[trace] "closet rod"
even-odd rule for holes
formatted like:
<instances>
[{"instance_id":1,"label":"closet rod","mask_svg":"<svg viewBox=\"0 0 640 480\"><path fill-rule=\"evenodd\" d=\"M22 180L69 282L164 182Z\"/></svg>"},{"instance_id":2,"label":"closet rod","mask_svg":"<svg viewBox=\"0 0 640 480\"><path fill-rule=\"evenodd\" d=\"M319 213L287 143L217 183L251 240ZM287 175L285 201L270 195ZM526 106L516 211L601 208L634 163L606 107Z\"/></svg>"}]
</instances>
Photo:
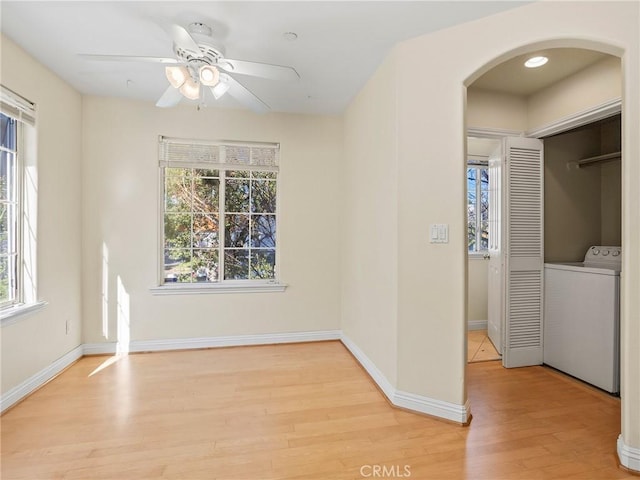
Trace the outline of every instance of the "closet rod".
<instances>
[{"instance_id":1,"label":"closet rod","mask_svg":"<svg viewBox=\"0 0 640 480\"><path fill-rule=\"evenodd\" d=\"M607 161L621 158L621 151L617 152L614 152L607 154L586 158L577 162L579 167L586 166L595 163Z\"/></svg>"}]
</instances>

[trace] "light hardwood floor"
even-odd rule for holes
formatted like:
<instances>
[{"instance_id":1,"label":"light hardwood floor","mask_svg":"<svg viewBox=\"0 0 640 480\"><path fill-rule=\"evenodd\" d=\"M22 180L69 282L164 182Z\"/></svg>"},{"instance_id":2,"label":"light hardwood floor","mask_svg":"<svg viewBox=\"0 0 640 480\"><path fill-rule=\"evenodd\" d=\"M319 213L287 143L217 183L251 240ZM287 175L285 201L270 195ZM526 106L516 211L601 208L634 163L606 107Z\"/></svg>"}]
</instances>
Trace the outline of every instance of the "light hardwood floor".
<instances>
[{"instance_id":1,"label":"light hardwood floor","mask_svg":"<svg viewBox=\"0 0 640 480\"><path fill-rule=\"evenodd\" d=\"M106 357L86 357L1 417L1 479L285 479L351 479L374 478L373 472L387 473L386 478L442 479L606 479L637 478L616 467L615 442L619 431L620 401L542 367L505 370L495 361L468 365L468 386L473 415L472 423L467 428L391 407L364 371L339 342L216 349L131 355L115 361Z\"/></svg>"}]
</instances>

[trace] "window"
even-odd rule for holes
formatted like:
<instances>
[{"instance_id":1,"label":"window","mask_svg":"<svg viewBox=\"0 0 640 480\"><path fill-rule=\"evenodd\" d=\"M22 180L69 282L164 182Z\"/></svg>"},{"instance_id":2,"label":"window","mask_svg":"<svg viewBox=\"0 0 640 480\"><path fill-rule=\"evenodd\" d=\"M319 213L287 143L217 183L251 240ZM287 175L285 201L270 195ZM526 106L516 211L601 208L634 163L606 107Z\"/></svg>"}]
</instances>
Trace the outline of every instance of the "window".
<instances>
[{"instance_id":1,"label":"window","mask_svg":"<svg viewBox=\"0 0 640 480\"><path fill-rule=\"evenodd\" d=\"M19 281L18 265L20 264L19 243L19 226L20 194L18 176L17 153L17 121L13 118L0 113L0 249L0 307L11 306L17 302L20 296L18 287Z\"/></svg>"},{"instance_id":2,"label":"window","mask_svg":"<svg viewBox=\"0 0 640 480\"><path fill-rule=\"evenodd\" d=\"M31 103L4 87L0 85L0 317L3 325L11 323L13 318L33 309L42 307L46 302L38 302L36 294L36 268L37 208L37 185L35 143L35 106Z\"/></svg>"},{"instance_id":3,"label":"window","mask_svg":"<svg viewBox=\"0 0 640 480\"><path fill-rule=\"evenodd\" d=\"M488 250L488 243L489 237L488 228L489 224L488 220L489 206L489 180L488 169L486 165L472 163L470 162L467 169L467 202L468 224L468 250L471 254Z\"/></svg>"},{"instance_id":4,"label":"window","mask_svg":"<svg viewBox=\"0 0 640 480\"><path fill-rule=\"evenodd\" d=\"M278 145L274 144L251 144L207 142L197 142L160 137L160 161L162 184L162 285L202 284L207 285L276 283L277 277L277 214L276 210Z\"/></svg>"}]
</instances>

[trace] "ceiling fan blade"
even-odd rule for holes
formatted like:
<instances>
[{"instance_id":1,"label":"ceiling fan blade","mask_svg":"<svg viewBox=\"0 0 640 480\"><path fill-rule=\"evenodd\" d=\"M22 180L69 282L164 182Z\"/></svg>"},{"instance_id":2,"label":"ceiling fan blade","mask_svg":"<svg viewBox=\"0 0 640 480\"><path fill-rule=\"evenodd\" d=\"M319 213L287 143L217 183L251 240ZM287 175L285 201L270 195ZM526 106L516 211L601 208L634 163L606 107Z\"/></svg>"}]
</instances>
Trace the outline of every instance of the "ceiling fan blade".
<instances>
[{"instance_id":1,"label":"ceiling fan blade","mask_svg":"<svg viewBox=\"0 0 640 480\"><path fill-rule=\"evenodd\" d=\"M202 57L203 55L201 50L197 43L188 31L183 27L179 25L174 24L169 27L169 33L175 45L194 54L197 57Z\"/></svg>"},{"instance_id":2,"label":"ceiling fan blade","mask_svg":"<svg viewBox=\"0 0 640 480\"><path fill-rule=\"evenodd\" d=\"M177 105L181 101L182 97L181 92L177 89L170 85L156 103L156 107L167 108L172 107Z\"/></svg>"},{"instance_id":3,"label":"ceiling fan blade","mask_svg":"<svg viewBox=\"0 0 640 480\"><path fill-rule=\"evenodd\" d=\"M227 75L227 81L229 85L228 93L241 103L249 108L256 113L267 113L271 108L254 94L236 80L229 75Z\"/></svg>"},{"instance_id":4,"label":"ceiling fan blade","mask_svg":"<svg viewBox=\"0 0 640 480\"><path fill-rule=\"evenodd\" d=\"M79 54L79 56L88 60L122 62L137 62L150 63L173 64L181 63L180 61L174 58L162 57L138 56L114 55Z\"/></svg>"},{"instance_id":5,"label":"ceiling fan blade","mask_svg":"<svg viewBox=\"0 0 640 480\"><path fill-rule=\"evenodd\" d=\"M231 73L254 76L282 81L294 81L299 80L300 76L295 69L291 67L255 62L224 58L219 62L218 66L223 69Z\"/></svg>"}]
</instances>

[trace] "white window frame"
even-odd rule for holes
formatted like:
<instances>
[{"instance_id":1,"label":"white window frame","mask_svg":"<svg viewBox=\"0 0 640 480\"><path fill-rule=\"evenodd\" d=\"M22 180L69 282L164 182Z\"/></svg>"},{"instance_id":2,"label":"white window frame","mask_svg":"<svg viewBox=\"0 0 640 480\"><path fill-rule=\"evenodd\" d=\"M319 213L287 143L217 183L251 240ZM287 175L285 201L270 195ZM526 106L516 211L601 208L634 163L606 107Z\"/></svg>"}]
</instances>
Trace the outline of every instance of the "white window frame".
<instances>
[{"instance_id":1,"label":"white window frame","mask_svg":"<svg viewBox=\"0 0 640 480\"><path fill-rule=\"evenodd\" d=\"M17 241L16 295L13 301L3 304L0 308L0 323L2 327L14 323L27 314L43 308L47 303L37 298L37 272L36 265L37 247L36 243L37 233L37 166L36 109L34 104L4 86L0 86L0 110L3 114L16 120L17 129L15 158L16 166L17 220L15 233Z\"/></svg>"},{"instance_id":2,"label":"white window frame","mask_svg":"<svg viewBox=\"0 0 640 480\"><path fill-rule=\"evenodd\" d=\"M239 170L278 173L279 144L250 142L193 140L159 136L159 176L158 259L158 285L150 289L153 294L199 294L222 293L281 292L288 286L280 281L280 270L279 213L279 180L276 175L276 243L275 247L276 263L275 278L269 279L224 280L224 234L219 235L220 242L219 277L218 282L188 283L164 283L164 252L165 168L186 168L220 170L219 210L220 214L219 221L223 233L225 212L223 206L225 187L225 175L221 172ZM276 164L264 165L249 163L234 163L225 157L226 147L243 147L276 149Z\"/></svg>"},{"instance_id":3,"label":"white window frame","mask_svg":"<svg viewBox=\"0 0 640 480\"><path fill-rule=\"evenodd\" d=\"M476 209L476 243L475 241L476 249L472 251L467 250L470 258L484 258L488 251L488 249L477 249L477 246L481 245L481 238L482 230L481 225L482 221L481 212L481 187L482 182L477 180L482 178L477 174L476 177L476 189L475 193L476 203L475 207ZM468 185L468 169L473 168L479 173L484 169L488 169L488 163L487 158L476 156L469 156L465 171L465 187ZM468 190L465 188L467 198L468 200ZM467 223L469 220L467 211L467 213Z\"/></svg>"}]
</instances>

